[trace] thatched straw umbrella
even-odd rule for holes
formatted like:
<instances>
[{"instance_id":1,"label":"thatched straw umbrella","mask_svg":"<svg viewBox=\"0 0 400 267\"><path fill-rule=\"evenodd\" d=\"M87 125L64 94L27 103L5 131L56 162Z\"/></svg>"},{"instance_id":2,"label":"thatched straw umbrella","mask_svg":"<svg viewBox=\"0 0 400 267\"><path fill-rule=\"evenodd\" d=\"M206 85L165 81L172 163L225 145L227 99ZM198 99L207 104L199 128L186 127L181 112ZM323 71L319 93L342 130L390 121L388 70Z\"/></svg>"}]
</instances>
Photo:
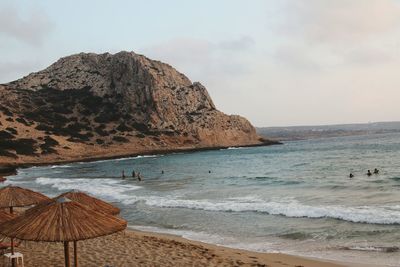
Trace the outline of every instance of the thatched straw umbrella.
<instances>
[{"instance_id":1,"label":"thatched straw umbrella","mask_svg":"<svg viewBox=\"0 0 400 267\"><path fill-rule=\"evenodd\" d=\"M27 189L16 186L9 185L0 189L0 208L10 208L10 213L13 213L13 207L23 207L37 204L41 202L49 199L48 197L40 193Z\"/></svg>"},{"instance_id":2,"label":"thatched straw umbrella","mask_svg":"<svg viewBox=\"0 0 400 267\"><path fill-rule=\"evenodd\" d=\"M27 189L16 186L9 185L0 189L0 208L9 208L12 215L13 213L13 207L21 207L33 205L37 204L41 202L49 199L48 197L40 193ZM14 254L14 240L15 239L11 238L11 253ZM15 259L12 260L12 265L15 266Z\"/></svg>"},{"instance_id":3,"label":"thatched straw umbrella","mask_svg":"<svg viewBox=\"0 0 400 267\"><path fill-rule=\"evenodd\" d=\"M68 192L67 192L60 195L59 197L65 197L69 199L82 204L96 211L105 213L113 215L116 215L120 213L120 209L100 199L91 196L83 192L77 190L73 190Z\"/></svg>"},{"instance_id":4,"label":"thatched straw umbrella","mask_svg":"<svg viewBox=\"0 0 400 267\"><path fill-rule=\"evenodd\" d=\"M75 266L78 266L76 247L76 241L89 239L107 235L124 230L127 224L125 220L103 213L95 211L81 204L63 197L54 199L44 204L42 204L27 211L16 219L0 224L0 233L6 236L30 241L59 242L64 242L65 266L70 267L69 252L69 242L73 240L75 251Z\"/></svg>"},{"instance_id":5,"label":"thatched straw umbrella","mask_svg":"<svg viewBox=\"0 0 400 267\"><path fill-rule=\"evenodd\" d=\"M17 216L13 213L10 213L2 209L0 209L0 223L2 223L6 221L10 220L16 217Z\"/></svg>"}]
</instances>

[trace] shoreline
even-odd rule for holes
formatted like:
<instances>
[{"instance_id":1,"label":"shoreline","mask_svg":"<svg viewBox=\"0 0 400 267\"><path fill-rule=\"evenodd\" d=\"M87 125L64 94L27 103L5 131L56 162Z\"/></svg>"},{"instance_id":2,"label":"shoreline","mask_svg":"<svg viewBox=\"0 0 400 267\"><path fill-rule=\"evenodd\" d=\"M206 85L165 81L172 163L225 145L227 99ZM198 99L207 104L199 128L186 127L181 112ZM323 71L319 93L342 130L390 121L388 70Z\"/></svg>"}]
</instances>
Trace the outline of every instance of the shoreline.
<instances>
[{"instance_id":1,"label":"shoreline","mask_svg":"<svg viewBox=\"0 0 400 267\"><path fill-rule=\"evenodd\" d=\"M111 235L78 242L79 258L79 266L116 266L144 266L148 267L159 266L167 267L184 266L194 266L215 267L219 266L264 267L379 267L374 265L350 263L297 256L281 253L263 253L231 248L190 240L179 236L134 230L129 228L121 232ZM16 250L24 255L24 261L27 266L47 266L50 261L52 266L63 266L63 243L24 242ZM70 253L73 247L70 243Z\"/></svg>"},{"instance_id":2,"label":"shoreline","mask_svg":"<svg viewBox=\"0 0 400 267\"><path fill-rule=\"evenodd\" d=\"M177 235L172 234L138 230L128 225L128 226L126 231L137 235L140 234L144 236L150 236L155 237L198 245L211 249L232 254L252 256L255 256L271 267L284 265L285 266L302 266L306 267L308 266L312 267L316 266L321 267L380 267L375 265L361 263L347 262L343 262L343 261L304 256L278 252L259 252L243 249L234 248L190 239ZM277 265L272 264L277 262Z\"/></svg>"},{"instance_id":3,"label":"shoreline","mask_svg":"<svg viewBox=\"0 0 400 267\"><path fill-rule=\"evenodd\" d=\"M177 153L191 153L205 151L210 151L223 149L227 149L231 147L241 147L245 148L250 147L259 147L275 145L282 145L283 143L276 141L268 140L268 141L258 144L243 145L233 146L226 146L204 147L194 148L168 149L148 150L141 152L121 154L109 156L89 157L70 160L66 160L43 162L39 162L11 163L0 163L0 176L7 176L16 174L17 168L27 168L37 166L60 165L64 164L82 162L93 162L103 160L109 160L122 158L127 157L132 157L154 155L161 155Z\"/></svg>"}]
</instances>

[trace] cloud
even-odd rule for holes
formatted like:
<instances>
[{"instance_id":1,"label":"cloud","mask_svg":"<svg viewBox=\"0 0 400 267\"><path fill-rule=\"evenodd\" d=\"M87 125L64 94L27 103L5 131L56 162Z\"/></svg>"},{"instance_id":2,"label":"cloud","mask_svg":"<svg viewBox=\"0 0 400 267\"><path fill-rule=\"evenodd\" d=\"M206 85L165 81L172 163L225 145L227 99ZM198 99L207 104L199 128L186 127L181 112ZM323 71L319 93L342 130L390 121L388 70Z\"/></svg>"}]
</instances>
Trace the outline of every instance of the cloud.
<instances>
[{"instance_id":1,"label":"cloud","mask_svg":"<svg viewBox=\"0 0 400 267\"><path fill-rule=\"evenodd\" d=\"M287 33L298 34L314 42L325 42L362 41L378 35L387 33L395 29L400 25L400 11L399 4L394 1L388 0L337 0L333 1L329 0L298 0L294 1L288 1L286 6L287 10L287 19L280 29Z\"/></svg>"},{"instance_id":2,"label":"cloud","mask_svg":"<svg viewBox=\"0 0 400 267\"><path fill-rule=\"evenodd\" d=\"M350 65L359 66L376 64L380 65L400 60L397 49L400 21L400 3L392 0L337 0L333 1L327 0L298 0L294 1L286 1L284 7L285 14L283 22L279 23L276 29L283 41L275 49L273 57L277 64L300 70L313 70L318 71L341 67L346 67Z\"/></svg>"},{"instance_id":3,"label":"cloud","mask_svg":"<svg viewBox=\"0 0 400 267\"><path fill-rule=\"evenodd\" d=\"M0 35L4 35L23 43L28 44L32 46L40 46L45 40L45 39L54 26L50 21L48 17L41 11L37 9L31 9L26 16L22 16L16 8L12 6L3 6L0 11Z\"/></svg>"}]
</instances>

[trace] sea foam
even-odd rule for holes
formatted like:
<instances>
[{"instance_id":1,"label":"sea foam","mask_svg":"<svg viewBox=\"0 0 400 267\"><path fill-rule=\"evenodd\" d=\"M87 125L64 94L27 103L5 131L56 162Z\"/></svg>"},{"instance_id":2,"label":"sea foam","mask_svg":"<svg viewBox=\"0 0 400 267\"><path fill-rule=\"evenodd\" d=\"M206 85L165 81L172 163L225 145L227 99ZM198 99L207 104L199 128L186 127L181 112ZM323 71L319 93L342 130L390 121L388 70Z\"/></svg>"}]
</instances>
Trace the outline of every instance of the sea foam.
<instances>
[{"instance_id":1,"label":"sea foam","mask_svg":"<svg viewBox=\"0 0 400 267\"><path fill-rule=\"evenodd\" d=\"M119 180L105 178L107 179L95 178L91 179L85 178L76 178L72 179L58 178L54 178L40 177L36 179L36 183L42 185L46 185L59 190L64 191L76 189L86 192L95 196L100 196L119 201L129 198L128 192L135 190L142 188L140 186L124 183Z\"/></svg>"},{"instance_id":2,"label":"sea foam","mask_svg":"<svg viewBox=\"0 0 400 267\"><path fill-rule=\"evenodd\" d=\"M199 241L212 244L218 245L222 245L228 247L239 249L243 249L251 251L262 252L267 252L271 253L278 252L274 247L272 243L264 241L265 242L243 242L235 238L221 235L207 233L202 231L196 231L176 229L171 229L149 226L131 225L130 228L135 229L140 231L144 231L156 233L161 233L174 235L179 236L191 240Z\"/></svg>"},{"instance_id":3,"label":"sea foam","mask_svg":"<svg viewBox=\"0 0 400 267\"><path fill-rule=\"evenodd\" d=\"M359 223L382 224L400 224L400 210L398 206L356 206L352 207L335 205L317 206L301 203L296 200L270 201L257 200L248 198L240 199L228 199L223 201L203 200L197 200L179 199L155 197L148 197L142 199L147 205L165 208L182 208L221 212L257 212L294 218L329 218ZM127 204L133 203L131 199Z\"/></svg>"},{"instance_id":4,"label":"sea foam","mask_svg":"<svg viewBox=\"0 0 400 267\"><path fill-rule=\"evenodd\" d=\"M293 218L310 218L315 219L328 218L358 223L383 224L400 224L400 205L382 206L367 206L315 205L302 203L295 199L288 198L265 200L250 196L237 198L230 198L221 200L205 199L186 199L175 196L141 196L137 194L131 194L131 190L136 190L143 187L127 183L118 179L98 178L90 179L84 178L72 179L40 177L36 179L37 184L47 185L62 191L77 189L87 192L94 195L104 197L118 201L125 205L131 205L138 202L142 202L147 205L160 208L176 208L222 212L255 212L273 215L278 215Z\"/></svg>"}]
</instances>

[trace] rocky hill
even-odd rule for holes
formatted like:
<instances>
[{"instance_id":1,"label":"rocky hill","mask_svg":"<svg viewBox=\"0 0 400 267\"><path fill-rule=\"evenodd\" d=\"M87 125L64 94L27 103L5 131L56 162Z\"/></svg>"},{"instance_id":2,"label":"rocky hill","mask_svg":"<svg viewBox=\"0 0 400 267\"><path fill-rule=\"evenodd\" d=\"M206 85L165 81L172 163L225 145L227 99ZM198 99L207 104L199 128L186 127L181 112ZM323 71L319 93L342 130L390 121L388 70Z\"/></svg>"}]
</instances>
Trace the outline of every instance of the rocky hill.
<instances>
[{"instance_id":1,"label":"rocky hill","mask_svg":"<svg viewBox=\"0 0 400 267\"><path fill-rule=\"evenodd\" d=\"M250 145L257 145L267 142L258 136L254 128L245 118L238 116L229 116L217 110L205 87L196 82L192 83L187 77L168 65L131 52L120 52L114 55L107 53L103 54L83 53L62 58L44 70L31 74L21 79L0 86L0 162L15 163L33 163L78 160L171 150Z\"/></svg>"}]
</instances>

